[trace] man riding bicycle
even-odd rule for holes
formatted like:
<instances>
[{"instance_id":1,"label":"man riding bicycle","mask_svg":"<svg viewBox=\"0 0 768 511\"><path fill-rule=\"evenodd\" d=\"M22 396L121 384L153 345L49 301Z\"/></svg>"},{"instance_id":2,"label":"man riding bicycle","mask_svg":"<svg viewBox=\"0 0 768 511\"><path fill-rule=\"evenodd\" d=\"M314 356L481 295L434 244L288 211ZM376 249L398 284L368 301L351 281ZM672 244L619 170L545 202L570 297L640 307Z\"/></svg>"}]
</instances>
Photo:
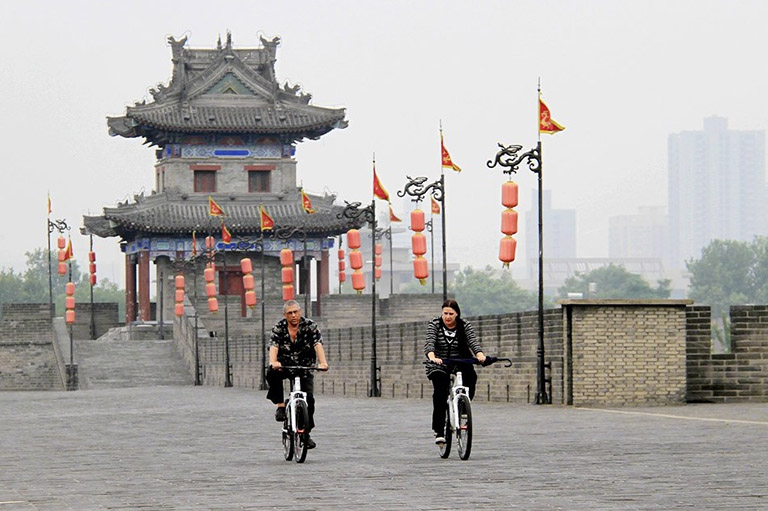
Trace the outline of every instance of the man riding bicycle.
<instances>
[{"instance_id":1,"label":"man riding bicycle","mask_svg":"<svg viewBox=\"0 0 768 511\"><path fill-rule=\"evenodd\" d=\"M269 350L269 366L265 377L269 387L266 398L277 405L275 419L281 423L286 417L283 387L282 380L289 378L300 377L302 391L306 391L309 416L309 427L307 431L307 447L311 449L317 445L308 435L314 426L315 401L313 394L313 374L306 371L299 373L281 367L286 366L314 366L316 362L319 370L327 370L328 366L322 342L322 335L316 323L310 319L303 317L300 305L294 300L288 300L283 307L284 319L280 320L272 329Z\"/></svg>"}]
</instances>

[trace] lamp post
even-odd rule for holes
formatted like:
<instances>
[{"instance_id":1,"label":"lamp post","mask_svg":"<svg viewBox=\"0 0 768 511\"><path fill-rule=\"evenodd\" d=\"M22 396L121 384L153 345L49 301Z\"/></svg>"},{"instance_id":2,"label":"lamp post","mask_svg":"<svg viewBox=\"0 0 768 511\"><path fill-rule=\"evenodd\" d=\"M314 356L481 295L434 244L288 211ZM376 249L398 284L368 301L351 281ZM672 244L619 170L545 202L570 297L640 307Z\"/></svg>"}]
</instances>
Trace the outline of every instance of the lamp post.
<instances>
[{"instance_id":1,"label":"lamp post","mask_svg":"<svg viewBox=\"0 0 768 511\"><path fill-rule=\"evenodd\" d=\"M505 168L503 172L510 175L517 172L520 166L526 161L530 170L537 174L538 188L538 315L537 379L537 389L535 399L535 404L551 404L551 398L546 391L544 331L543 296L543 235L542 176L543 172L541 148L541 141L537 141L537 147L521 154L517 154L523 147L519 145L512 145L506 146L500 143L498 145L501 150L497 152L494 160L487 161L487 167L492 168L499 166Z\"/></svg>"},{"instance_id":2,"label":"lamp post","mask_svg":"<svg viewBox=\"0 0 768 511\"><path fill-rule=\"evenodd\" d=\"M201 376L199 350L198 323L198 308L197 265L200 260L204 260L205 253L199 256L194 254L190 259L184 259L184 252L177 252L177 255L172 264L174 272L181 271L185 273L187 268L191 268L193 281L192 284L194 291L194 352L195 376L194 385L198 386L202 385ZM196 253L196 246L192 251ZM170 278L173 279L172 275Z\"/></svg>"},{"instance_id":3,"label":"lamp post","mask_svg":"<svg viewBox=\"0 0 768 511\"><path fill-rule=\"evenodd\" d=\"M70 228L64 219L59 219L52 221L48 217L47 222L47 243L48 249L47 253L48 267L49 306L50 316L54 318L53 296L52 272L51 265L51 235L55 229L61 234L70 229Z\"/></svg>"},{"instance_id":4,"label":"lamp post","mask_svg":"<svg viewBox=\"0 0 768 511\"><path fill-rule=\"evenodd\" d=\"M371 279L372 301L372 322L371 326L372 334L371 357L371 386L369 397L381 397L381 392L377 375L377 350L376 305L377 301L375 271L376 216L375 213L375 197L370 204L364 208L360 208L361 202L349 203L345 201L346 205L343 211L336 217L340 219L344 218L355 224L361 219L369 223L372 233L372 237Z\"/></svg>"},{"instance_id":5,"label":"lamp post","mask_svg":"<svg viewBox=\"0 0 768 511\"><path fill-rule=\"evenodd\" d=\"M443 287L443 301L447 300L448 296L447 289L447 270L446 247L446 215L444 175L441 174L440 179L425 185L427 177L419 177L413 178L406 176L408 180L403 190L396 192L399 197L409 196L414 197L413 202L418 204L428 194L437 201L441 203L442 243L442 259Z\"/></svg>"}]
</instances>

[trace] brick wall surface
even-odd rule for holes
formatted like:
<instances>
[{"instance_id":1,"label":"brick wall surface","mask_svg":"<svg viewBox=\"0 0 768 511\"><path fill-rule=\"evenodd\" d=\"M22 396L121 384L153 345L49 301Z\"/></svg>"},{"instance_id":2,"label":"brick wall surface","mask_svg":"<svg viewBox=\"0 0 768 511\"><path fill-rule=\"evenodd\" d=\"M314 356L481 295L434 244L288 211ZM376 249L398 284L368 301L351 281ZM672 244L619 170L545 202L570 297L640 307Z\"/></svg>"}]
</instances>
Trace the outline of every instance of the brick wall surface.
<instances>
[{"instance_id":1,"label":"brick wall surface","mask_svg":"<svg viewBox=\"0 0 768 511\"><path fill-rule=\"evenodd\" d=\"M650 303L642 300L610 301L572 300L566 307L571 309L570 340L572 355L572 404L580 406L647 406L685 403L686 394L686 360L685 341L686 313L685 304L678 301L668 301L664 303Z\"/></svg>"},{"instance_id":2,"label":"brick wall surface","mask_svg":"<svg viewBox=\"0 0 768 511\"><path fill-rule=\"evenodd\" d=\"M710 311L708 307L692 307L687 310L687 345L688 357L687 366L689 382L688 397L689 401L721 402L768 402L768 305L751 305L749 306L731 306L730 313L731 353L712 354L711 343Z\"/></svg>"},{"instance_id":3,"label":"brick wall surface","mask_svg":"<svg viewBox=\"0 0 768 511\"><path fill-rule=\"evenodd\" d=\"M42 390L61 389L61 382L53 346L53 337L52 322L48 304L3 304L0 320L0 390Z\"/></svg>"}]
</instances>

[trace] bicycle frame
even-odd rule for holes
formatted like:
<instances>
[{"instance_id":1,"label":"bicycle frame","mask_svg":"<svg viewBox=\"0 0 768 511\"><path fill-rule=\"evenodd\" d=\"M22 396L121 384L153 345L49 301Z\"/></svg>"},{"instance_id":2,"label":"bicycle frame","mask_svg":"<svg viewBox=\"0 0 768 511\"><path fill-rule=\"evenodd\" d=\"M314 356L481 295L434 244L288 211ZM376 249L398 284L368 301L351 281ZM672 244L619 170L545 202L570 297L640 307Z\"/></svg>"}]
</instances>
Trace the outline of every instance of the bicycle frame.
<instances>
[{"instance_id":1,"label":"bicycle frame","mask_svg":"<svg viewBox=\"0 0 768 511\"><path fill-rule=\"evenodd\" d=\"M296 402L300 400L306 402L306 392L302 391L301 388L300 377L296 376L294 379L293 386L289 396L287 407L288 407L289 427L292 434L299 433L303 433L303 431L296 431Z\"/></svg>"},{"instance_id":2,"label":"bicycle frame","mask_svg":"<svg viewBox=\"0 0 768 511\"><path fill-rule=\"evenodd\" d=\"M449 395L447 400L449 413L451 430L455 430L459 426L458 407L459 395L464 395L471 401L469 397L469 388L463 385L462 375L460 371L458 371L451 376L452 383Z\"/></svg>"}]
</instances>

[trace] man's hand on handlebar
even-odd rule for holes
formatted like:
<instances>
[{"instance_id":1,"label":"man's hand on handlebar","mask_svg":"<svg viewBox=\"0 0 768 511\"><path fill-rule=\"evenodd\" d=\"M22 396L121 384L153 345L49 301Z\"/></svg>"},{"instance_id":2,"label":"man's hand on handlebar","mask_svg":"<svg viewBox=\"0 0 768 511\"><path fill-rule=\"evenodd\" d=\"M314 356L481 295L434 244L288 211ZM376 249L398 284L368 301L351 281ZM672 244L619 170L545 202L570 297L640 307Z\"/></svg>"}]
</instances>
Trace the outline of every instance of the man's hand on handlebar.
<instances>
[{"instance_id":1,"label":"man's hand on handlebar","mask_svg":"<svg viewBox=\"0 0 768 511\"><path fill-rule=\"evenodd\" d=\"M270 363L271 367L275 370L277 370L281 369L282 365L279 361L275 361Z\"/></svg>"},{"instance_id":2,"label":"man's hand on handlebar","mask_svg":"<svg viewBox=\"0 0 768 511\"><path fill-rule=\"evenodd\" d=\"M318 370L323 371L327 371L329 368L328 364L324 362L325 363L318 363L317 366Z\"/></svg>"}]
</instances>

